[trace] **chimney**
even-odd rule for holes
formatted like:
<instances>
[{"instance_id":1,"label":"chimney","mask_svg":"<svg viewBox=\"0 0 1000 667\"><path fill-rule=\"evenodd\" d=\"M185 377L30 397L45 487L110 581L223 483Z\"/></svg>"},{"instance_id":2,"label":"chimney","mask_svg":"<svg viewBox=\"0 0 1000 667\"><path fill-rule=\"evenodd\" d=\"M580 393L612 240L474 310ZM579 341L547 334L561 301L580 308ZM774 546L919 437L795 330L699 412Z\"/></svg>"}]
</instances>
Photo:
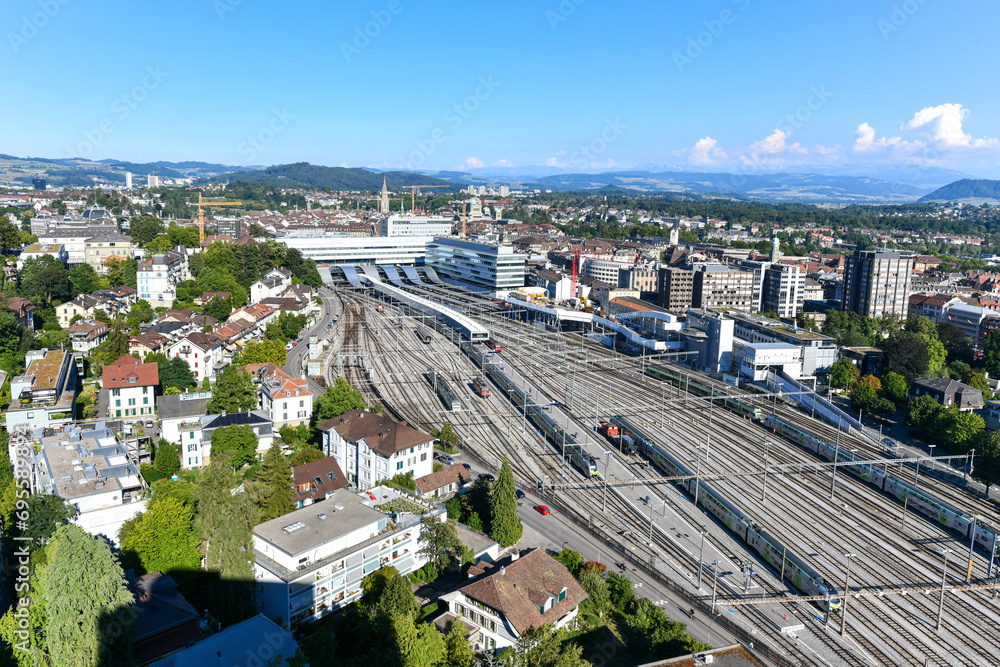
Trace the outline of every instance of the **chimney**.
<instances>
[{"instance_id":1,"label":"chimney","mask_svg":"<svg viewBox=\"0 0 1000 667\"><path fill-rule=\"evenodd\" d=\"M500 573L501 576L505 576L506 570L505 566L501 566Z\"/></svg>"},{"instance_id":2,"label":"chimney","mask_svg":"<svg viewBox=\"0 0 1000 667\"><path fill-rule=\"evenodd\" d=\"M511 563L512 562L517 561L519 557L519 551L515 551L510 554Z\"/></svg>"}]
</instances>

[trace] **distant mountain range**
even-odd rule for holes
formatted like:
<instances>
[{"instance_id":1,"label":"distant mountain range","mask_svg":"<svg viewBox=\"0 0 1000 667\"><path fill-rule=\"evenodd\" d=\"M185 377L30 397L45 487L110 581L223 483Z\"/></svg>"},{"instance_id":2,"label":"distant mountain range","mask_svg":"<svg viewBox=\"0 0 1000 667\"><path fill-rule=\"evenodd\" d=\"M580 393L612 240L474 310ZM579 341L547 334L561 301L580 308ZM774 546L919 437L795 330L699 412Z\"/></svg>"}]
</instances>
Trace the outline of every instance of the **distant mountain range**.
<instances>
[{"instance_id":1,"label":"distant mountain range","mask_svg":"<svg viewBox=\"0 0 1000 667\"><path fill-rule=\"evenodd\" d=\"M963 179L944 186L921 198L919 202L946 201L960 202L971 201L979 203L986 201L993 203L1000 203L1000 181L996 180L976 179Z\"/></svg>"},{"instance_id":2,"label":"distant mountain range","mask_svg":"<svg viewBox=\"0 0 1000 667\"><path fill-rule=\"evenodd\" d=\"M288 188L306 188L315 189L327 187L336 190L374 190L381 189L384 177L389 188L397 190L403 187L414 185L442 185L459 188L464 184L412 172L398 171L377 172L361 168L330 167L301 163L286 164L253 171L219 175L210 178L210 182L229 182L240 181L262 183Z\"/></svg>"}]
</instances>

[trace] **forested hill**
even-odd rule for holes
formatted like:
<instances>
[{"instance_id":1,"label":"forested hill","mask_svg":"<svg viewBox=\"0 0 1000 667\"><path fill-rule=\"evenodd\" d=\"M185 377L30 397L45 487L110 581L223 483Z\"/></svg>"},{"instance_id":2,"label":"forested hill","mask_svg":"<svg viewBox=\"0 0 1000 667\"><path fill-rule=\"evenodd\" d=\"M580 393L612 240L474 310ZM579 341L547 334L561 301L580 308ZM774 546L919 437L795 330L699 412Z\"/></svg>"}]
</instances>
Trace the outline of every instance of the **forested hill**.
<instances>
[{"instance_id":1,"label":"forested hill","mask_svg":"<svg viewBox=\"0 0 1000 667\"><path fill-rule=\"evenodd\" d=\"M384 177L390 189L397 189L403 186L418 185L453 185L457 191L461 186L444 180L415 173L396 171L377 173L361 168L329 167L304 163L294 163L269 167L258 171L222 175L211 178L211 182L239 181L260 183L287 188L329 188L335 190L374 190L381 189Z\"/></svg>"},{"instance_id":2,"label":"forested hill","mask_svg":"<svg viewBox=\"0 0 1000 667\"><path fill-rule=\"evenodd\" d=\"M919 202L944 201L957 201L967 199L991 199L1000 200L1000 181L996 180L976 179L963 179L942 187L921 198Z\"/></svg>"}]
</instances>

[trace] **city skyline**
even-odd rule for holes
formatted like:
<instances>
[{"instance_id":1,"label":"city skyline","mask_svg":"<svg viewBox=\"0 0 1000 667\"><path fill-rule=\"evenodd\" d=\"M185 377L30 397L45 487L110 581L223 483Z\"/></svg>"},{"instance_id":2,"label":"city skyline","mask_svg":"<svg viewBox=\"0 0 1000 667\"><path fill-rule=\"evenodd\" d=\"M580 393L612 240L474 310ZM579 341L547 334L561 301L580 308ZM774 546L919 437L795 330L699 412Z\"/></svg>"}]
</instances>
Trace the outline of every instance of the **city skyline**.
<instances>
[{"instance_id":1,"label":"city skyline","mask_svg":"<svg viewBox=\"0 0 1000 667\"><path fill-rule=\"evenodd\" d=\"M995 57L986 50L998 8L977 0L959 12L925 1L864 3L852 0L832 7L767 6L754 0L724 0L677 8L644 3L627 11L581 0L448 8L391 0L346 7L306 4L283 11L238 0L183 0L163 8L111 2L87 9L69 0L17 1L4 7L7 45L0 49L12 90L30 90L31 96L6 108L10 132L1 152L21 156L110 158L140 162L196 160L246 166L299 162L384 169L471 170L526 168L556 172L665 169L740 173L935 166L979 176L1000 176L1000 128L993 114L998 94L980 81ZM89 36L83 57L78 51L82 35Z\"/></svg>"}]
</instances>

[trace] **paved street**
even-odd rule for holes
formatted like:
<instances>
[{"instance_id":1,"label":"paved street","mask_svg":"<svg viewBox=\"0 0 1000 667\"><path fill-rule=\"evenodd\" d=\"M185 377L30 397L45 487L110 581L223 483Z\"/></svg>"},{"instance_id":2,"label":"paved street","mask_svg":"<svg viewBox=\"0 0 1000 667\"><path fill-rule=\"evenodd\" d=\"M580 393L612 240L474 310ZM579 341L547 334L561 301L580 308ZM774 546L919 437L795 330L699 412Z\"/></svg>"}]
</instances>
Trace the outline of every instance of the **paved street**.
<instances>
[{"instance_id":1,"label":"paved street","mask_svg":"<svg viewBox=\"0 0 1000 667\"><path fill-rule=\"evenodd\" d=\"M313 327L303 330L295 341L297 345L287 352L284 370L294 377L301 377L304 372L304 366L305 360L308 355L308 344L310 336L315 335L321 337L329 331L328 325L333 322L334 315L338 317L342 315L342 305L339 299L331 289L324 287L319 290L318 294L323 300L320 313ZM309 387L317 397L324 392L323 388L309 378Z\"/></svg>"}]
</instances>

